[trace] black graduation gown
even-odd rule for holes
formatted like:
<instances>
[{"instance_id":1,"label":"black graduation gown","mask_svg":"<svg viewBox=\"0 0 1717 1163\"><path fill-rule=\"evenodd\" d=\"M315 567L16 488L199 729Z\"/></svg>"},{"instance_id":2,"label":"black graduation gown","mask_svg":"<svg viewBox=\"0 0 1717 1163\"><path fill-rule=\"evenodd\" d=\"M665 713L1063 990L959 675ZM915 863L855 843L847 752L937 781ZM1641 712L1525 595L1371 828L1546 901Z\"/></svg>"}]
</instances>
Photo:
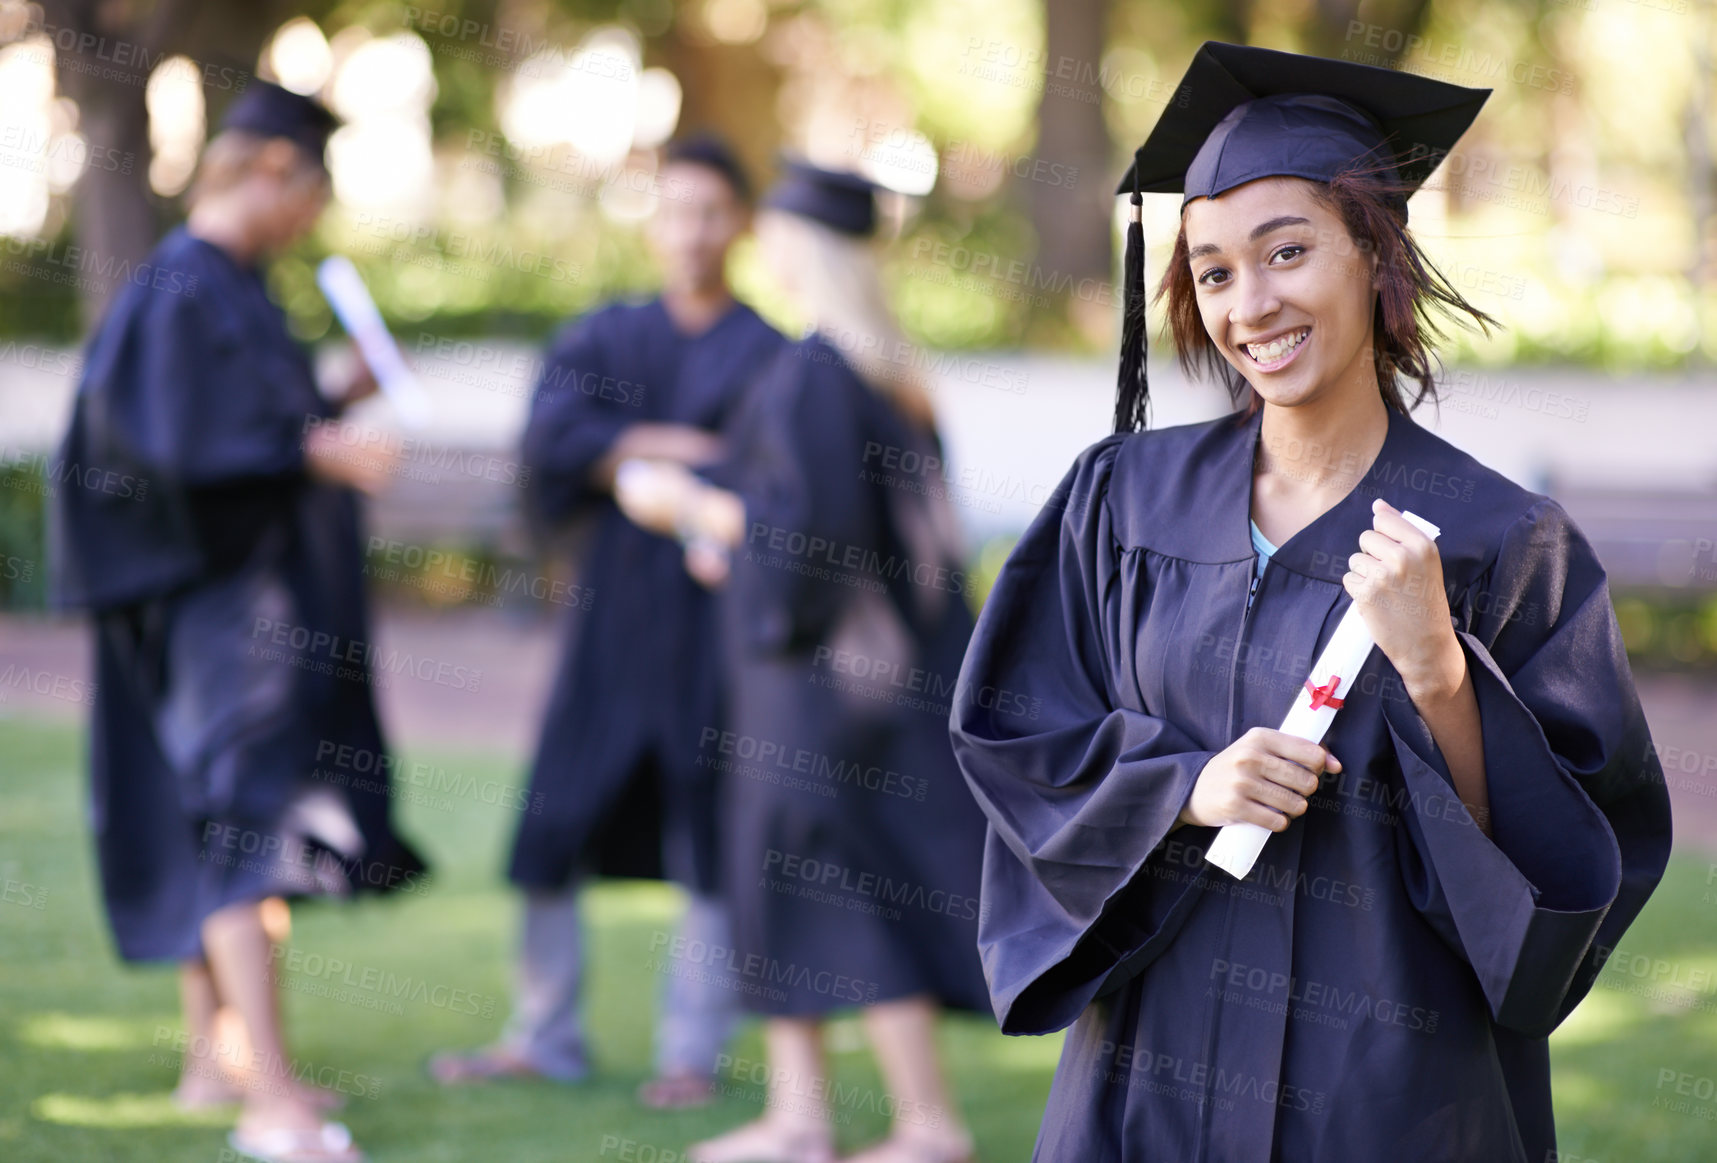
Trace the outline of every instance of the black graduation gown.
<instances>
[{"instance_id":1,"label":"black graduation gown","mask_svg":"<svg viewBox=\"0 0 1717 1163\"><path fill-rule=\"evenodd\" d=\"M813 1015L851 1006L929 993L951 1007L982 1010L987 1006L976 944L983 820L961 782L945 730L948 701L973 622L965 594L970 588L947 507L928 503L936 475L892 474L887 464L921 465L936 445L856 375L833 346L814 336L787 349L748 395L729 433L731 459L716 476L745 499L747 530L722 599L726 672L732 708L728 734L703 740L701 759L723 772L724 870L734 929L734 957L725 961L748 1007L763 1013Z\"/></svg>"},{"instance_id":2,"label":"black graduation gown","mask_svg":"<svg viewBox=\"0 0 1717 1163\"><path fill-rule=\"evenodd\" d=\"M1248 533L1253 455L1262 413L1105 439L1083 453L1008 560L979 622L960 685L996 684L1043 698L1036 721L957 699L952 737L967 780L989 819L981 947L996 1014L1006 1033L1069 1029L1036 1148L1038 1161L1241 1160L1543 1163L1554 1144L1546 1036L1577 1004L1660 878L1670 847L1669 805L1600 567L1589 544L1555 501L1516 486L1393 410L1385 445L1365 481L1273 554L1247 611L1254 556ZM1324 740L1345 770L1326 776L1307 813L1271 839L1244 883L1202 861L1214 829L1172 826L1205 762L1252 726L1277 727L1350 600L1340 582L1377 497L1436 522L1450 608L1480 706L1494 840L1480 832L1455 794L1446 764L1389 662L1375 650Z\"/></svg>"},{"instance_id":3,"label":"black graduation gown","mask_svg":"<svg viewBox=\"0 0 1717 1163\"><path fill-rule=\"evenodd\" d=\"M97 686L91 744L92 815L107 912L121 956L129 960L182 959L200 955L200 921L222 905L265 896L410 888L423 883L423 862L389 827L388 757L373 703L358 507L351 491L314 482L304 471L301 442L308 422L332 414L258 271L178 228L160 242L139 279L126 286L91 340L72 419L53 468L52 530L56 603L94 612ZM341 829L308 829L298 813L307 795L331 801Z\"/></svg>"},{"instance_id":4,"label":"black graduation gown","mask_svg":"<svg viewBox=\"0 0 1717 1163\"><path fill-rule=\"evenodd\" d=\"M747 379L757 374L786 340L746 306L739 303L695 338L679 333L659 299L640 304L610 304L567 326L548 354L523 440L522 458L531 468L529 503L534 520L551 525L580 515L593 520L578 579L589 603L568 611L564 654L548 701L531 777L533 813L522 815L510 862L510 879L522 887L561 888L578 869L612 876L669 877L697 891L714 892L716 877L714 784L695 762L698 734L720 721L712 597L686 574L678 542L641 529L624 517L607 494L591 488L588 474L625 427L638 422L672 422L716 430Z\"/></svg>"}]
</instances>

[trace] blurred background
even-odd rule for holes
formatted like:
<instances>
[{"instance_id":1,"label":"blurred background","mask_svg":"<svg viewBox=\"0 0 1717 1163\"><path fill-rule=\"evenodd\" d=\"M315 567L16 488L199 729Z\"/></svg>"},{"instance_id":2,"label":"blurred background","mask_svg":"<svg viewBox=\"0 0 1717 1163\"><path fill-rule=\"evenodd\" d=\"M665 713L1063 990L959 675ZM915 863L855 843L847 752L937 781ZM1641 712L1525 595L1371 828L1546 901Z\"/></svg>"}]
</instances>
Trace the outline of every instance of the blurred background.
<instances>
[{"instance_id":1,"label":"blurred background","mask_svg":"<svg viewBox=\"0 0 1717 1163\"><path fill-rule=\"evenodd\" d=\"M329 144L335 199L311 240L271 266L270 284L298 336L327 356L344 340L313 280L325 254L351 256L436 403L435 422L370 515L381 643L481 670L477 691L397 677L379 691L392 740L425 774L398 809L437 861L437 892L420 900L305 912L300 932L367 965L413 970L432 949L437 978L504 1007L512 908L498 869L517 816L473 787L521 784L565 609L508 580L567 571L523 534L515 445L552 330L599 300L654 288L640 229L656 204L659 147L677 132L712 127L733 141L762 180L783 148L868 174L887 187L884 268L895 306L933 381L949 457L943 472L981 576L990 576L1076 452L1108 431L1119 315L1116 177L1161 112L1197 44L1211 38L1327 55L1495 90L1476 125L1410 206L1414 231L1452 283L1504 328L1446 337L1443 401L1416 418L1512 478L1561 500L1602 556L1677 812L1677 857L1667 881L1583 1006L1553 1039L1562 1160L1717 1159L1717 270L1717 9L1710 0L543 0L308 3L171 0L0 1L0 882L0 1159L217 1158L219 1134L173 1109L162 1031L175 1025L172 977L119 970L93 897L81 773L89 669L84 627L44 611L43 504L55 486L48 465L82 369L81 336L168 227L220 109L255 76L322 97L346 122ZM615 1082L440 1094L420 1075L424 1053L490 1037L500 1017L408 1003L397 1013L301 992L287 994L306 1057L375 1076L381 1092L347 1119L378 1159L672 1159L684 1143L757 1105L762 1089L739 1077L716 1111L644 1116L628 1099L646 1068L653 989L639 986L638 963L678 906L666 886L616 883L595 896L597 1035ZM986 1159L1027 1159L1059 1039L1003 1039L979 1020L950 1022L950 1053ZM1225 391L1181 378L1153 314L1154 425L1205 419L1229 409ZM739 292L785 330L802 325L743 243L732 261ZM1148 276L1154 286L1177 225L1177 196L1146 196ZM874 1135L886 1113L856 1110L842 1142ZM836 1025L836 1050L858 1046L857 1030Z\"/></svg>"}]
</instances>

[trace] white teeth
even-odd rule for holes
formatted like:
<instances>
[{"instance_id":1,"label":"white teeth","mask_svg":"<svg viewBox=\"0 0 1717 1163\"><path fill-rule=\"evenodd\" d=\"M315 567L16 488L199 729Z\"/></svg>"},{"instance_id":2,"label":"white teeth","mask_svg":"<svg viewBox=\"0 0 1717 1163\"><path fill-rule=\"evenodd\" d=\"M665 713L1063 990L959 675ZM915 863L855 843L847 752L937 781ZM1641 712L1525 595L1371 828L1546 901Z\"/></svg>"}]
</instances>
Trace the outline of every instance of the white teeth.
<instances>
[{"instance_id":1,"label":"white teeth","mask_svg":"<svg viewBox=\"0 0 1717 1163\"><path fill-rule=\"evenodd\" d=\"M1266 364L1276 362L1297 347L1309 333L1309 328L1302 328L1263 345L1244 345L1247 351L1257 362Z\"/></svg>"}]
</instances>

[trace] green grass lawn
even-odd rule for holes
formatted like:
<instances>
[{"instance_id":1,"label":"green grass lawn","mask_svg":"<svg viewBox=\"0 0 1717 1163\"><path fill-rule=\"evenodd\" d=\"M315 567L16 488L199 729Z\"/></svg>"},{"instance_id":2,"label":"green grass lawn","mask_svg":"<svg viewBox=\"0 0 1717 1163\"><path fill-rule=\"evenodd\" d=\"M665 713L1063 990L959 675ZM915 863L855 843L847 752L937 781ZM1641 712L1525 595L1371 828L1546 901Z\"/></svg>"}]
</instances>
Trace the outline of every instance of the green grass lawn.
<instances>
[{"instance_id":1,"label":"green grass lawn","mask_svg":"<svg viewBox=\"0 0 1717 1163\"><path fill-rule=\"evenodd\" d=\"M761 1108L761 1090L741 1080L714 1108L670 1115L645 1112L630 1097L648 1071L654 1006L661 979L648 968L651 934L673 929L678 905L670 888L628 882L601 886L586 898L593 945L589 1009L599 1076L579 1087L529 1083L441 1091L422 1075L422 1060L438 1048L476 1046L495 1035L505 1014L516 902L498 874L514 817L502 808L460 800L451 809L403 803L404 828L424 845L437 865L434 890L344 907L302 907L294 916L293 949L350 964L341 982L387 973L424 982L427 994L404 998L395 1013L294 989L285 993L294 1058L319 1070L344 1071L356 1095L341 1116L378 1163L451 1161L672 1163L686 1143L750 1117ZM179 1009L171 971L122 969L112 952L93 884L78 731L0 718L0 880L13 883L0 904L0 1162L164 1161L222 1163L226 1117L185 1117L171 1106ZM1556 1099L1564 1160L1677 1163L1717 1157L1717 1101L1709 1097L1717 1069L1717 889L1706 860L1680 859L1624 945L1626 968L1607 971L1600 986L1554 1039ZM986 1018L948 1019L942 1041L985 1163L1028 1160L1061 1039L1003 1039ZM830 1031L837 1079L861 1097L878 1095L881 1087L856 1023L849 1018ZM839 1141L849 1149L886 1132L886 1113L863 1097L844 1108ZM437 763L511 782L518 773L490 758L436 754ZM754 1062L760 1057L756 1030L748 1026L731 1052ZM320 981L309 961L295 980Z\"/></svg>"}]
</instances>

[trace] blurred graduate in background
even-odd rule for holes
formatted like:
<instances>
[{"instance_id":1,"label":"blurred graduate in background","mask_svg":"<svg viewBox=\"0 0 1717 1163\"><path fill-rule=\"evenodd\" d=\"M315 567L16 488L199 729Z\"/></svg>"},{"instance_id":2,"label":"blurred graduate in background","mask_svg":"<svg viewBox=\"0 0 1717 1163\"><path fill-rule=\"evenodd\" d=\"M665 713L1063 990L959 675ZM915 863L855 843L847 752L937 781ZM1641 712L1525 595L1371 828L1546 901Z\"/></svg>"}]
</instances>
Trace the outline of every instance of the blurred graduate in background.
<instances>
[{"instance_id":1,"label":"blurred graduate in background","mask_svg":"<svg viewBox=\"0 0 1717 1163\"><path fill-rule=\"evenodd\" d=\"M869 1163L952 1163L969 1158L973 1147L942 1076L934 1040L938 1007L988 1008L975 945L983 821L960 777L947 735L947 698L972 627L961 539L941 480L934 472L890 474L887 464L940 464L940 444L927 392L886 304L870 242L877 221L873 186L859 177L794 162L768 198L757 229L764 260L815 329L783 352L752 387L728 428L729 458L704 480L680 469L623 467L621 503L635 521L688 536L687 567L706 583L723 587L723 631L732 736L708 751L724 765L724 868L743 998L764 1017L771 1079L764 1118L687 1151L701 1163L765 1160L811 1163L834 1158L822 1024L831 1013L860 1004L895 1113L892 1135L854 1157ZM864 674L899 676L901 682L856 680L853 658Z\"/></svg>"},{"instance_id":2,"label":"blurred graduate in background","mask_svg":"<svg viewBox=\"0 0 1717 1163\"><path fill-rule=\"evenodd\" d=\"M440 1055L430 1063L433 1076L448 1083L503 1076L543 1076L576 1081L590 1070L580 1005L584 958L577 901L588 876L669 878L688 892L680 937L723 948L730 943L725 911L717 895L716 772L699 761L699 739L723 724L712 597L685 573L675 529L644 529L624 517L611 498L617 465L629 458L700 467L721 457L719 436L745 383L776 353L785 339L731 293L725 276L728 251L750 226L752 187L731 148L714 136L696 136L668 145L647 240L663 274L663 293L646 303L605 305L566 327L549 352L524 436L522 459L532 467L531 517L545 527L583 520L587 535L578 576L590 608L571 611L562 661L546 710L531 781L533 812L522 817L508 874L526 895L512 1018L499 1044L473 1053ZM735 993L704 974L665 975L654 1078L639 1094L648 1106L675 1107L709 1102L715 1064L739 1013Z\"/></svg>"},{"instance_id":3,"label":"blurred graduate in background","mask_svg":"<svg viewBox=\"0 0 1717 1163\"><path fill-rule=\"evenodd\" d=\"M132 278L90 340L71 425L59 454L61 486L53 505L57 603L93 612L98 686L90 747L92 811L107 916L123 959L179 961L189 1042L176 1099L187 1108L244 1100L233 1146L264 1159L361 1159L343 1125L323 1121L336 1097L292 1080L270 968L285 914L275 897L414 888L424 866L390 828L385 748L371 693L357 491L378 489L388 470L380 458L354 458L335 418L344 404L374 389L366 373L353 377L339 403L329 403L265 286L264 259L309 232L330 195L323 148L335 120L318 102L258 81L234 101L201 160L186 224L172 231L148 258L146 277ZM251 1053L241 1059L213 1029L222 1006L240 1018Z\"/></svg>"}]
</instances>

